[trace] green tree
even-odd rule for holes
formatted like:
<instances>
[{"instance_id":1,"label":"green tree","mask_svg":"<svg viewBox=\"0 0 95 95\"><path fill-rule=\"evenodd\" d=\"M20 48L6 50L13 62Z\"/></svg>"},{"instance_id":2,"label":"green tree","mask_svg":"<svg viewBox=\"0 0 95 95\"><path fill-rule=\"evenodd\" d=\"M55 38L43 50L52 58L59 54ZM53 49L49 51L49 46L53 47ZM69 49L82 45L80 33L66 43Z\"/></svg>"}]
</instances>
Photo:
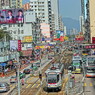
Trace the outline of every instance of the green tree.
<instances>
[{"instance_id":1,"label":"green tree","mask_svg":"<svg viewBox=\"0 0 95 95\"><path fill-rule=\"evenodd\" d=\"M10 34L11 33L7 33L9 32L2 30L4 29L0 29L0 40L3 41L4 41L5 37L6 39L6 41L12 40L12 38Z\"/></svg>"}]
</instances>

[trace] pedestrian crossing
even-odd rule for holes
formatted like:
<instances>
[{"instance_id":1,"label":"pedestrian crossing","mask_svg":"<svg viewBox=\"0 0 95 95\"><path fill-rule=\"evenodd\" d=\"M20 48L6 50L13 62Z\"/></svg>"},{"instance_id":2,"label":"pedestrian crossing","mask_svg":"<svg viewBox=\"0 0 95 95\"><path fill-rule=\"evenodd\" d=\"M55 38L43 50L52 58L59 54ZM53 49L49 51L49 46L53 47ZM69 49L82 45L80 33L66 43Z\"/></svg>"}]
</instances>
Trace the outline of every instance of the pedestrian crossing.
<instances>
[{"instance_id":1,"label":"pedestrian crossing","mask_svg":"<svg viewBox=\"0 0 95 95\"><path fill-rule=\"evenodd\" d=\"M10 88L13 89L17 86L15 85L10 84Z\"/></svg>"},{"instance_id":2,"label":"pedestrian crossing","mask_svg":"<svg viewBox=\"0 0 95 95\"><path fill-rule=\"evenodd\" d=\"M95 84L91 83L84 83L83 86L86 87L90 87L95 86Z\"/></svg>"}]
</instances>

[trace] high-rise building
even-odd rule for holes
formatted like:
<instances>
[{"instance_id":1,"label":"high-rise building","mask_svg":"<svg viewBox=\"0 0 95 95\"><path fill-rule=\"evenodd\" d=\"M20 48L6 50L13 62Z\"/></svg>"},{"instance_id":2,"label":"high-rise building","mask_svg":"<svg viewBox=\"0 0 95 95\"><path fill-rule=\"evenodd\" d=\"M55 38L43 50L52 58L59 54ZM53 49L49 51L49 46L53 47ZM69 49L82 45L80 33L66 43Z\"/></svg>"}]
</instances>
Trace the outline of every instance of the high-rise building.
<instances>
[{"instance_id":1,"label":"high-rise building","mask_svg":"<svg viewBox=\"0 0 95 95\"><path fill-rule=\"evenodd\" d=\"M10 7L13 8L22 8L22 0L10 0Z\"/></svg>"},{"instance_id":2,"label":"high-rise building","mask_svg":"<svg viewBox=\"0 0 95 95\"><path fill-rule=\"evenodd\" d=\"M95 0L89 0L89 13L90 17L89 15L90 19L90 41L92 44L92 37L95 37L95 11L94 13L95 7Z\"/></svg>"},{"instance_id":3,"label":"high-rise building","mask_svg":"<svg viewBox=\"0 0 95 95\"><path fill-rule=\"evenodd\" d=\"M0 8L9 8L10 4L10 0L0 0Z\"/></svg>"},{"instance_id":4,"label":"high-rise building","mask_svg":"<svg viewBox=\"0 0 95 95\"><path fill-rule=\"evenodd\" d=\"M25 3L27 4L22 5L22 8L24 8L24 10L29 10L30 8L30 3Z\"/></svg>"},{"instance_id":5,"label":"high-rise building","mask_svg":"<svg viewBox=\"0 0 95 95\"><path fill-rule=\"evenodd\" d=\"M62 22L62 18L63 17L59 16L59 30L63 31L64 29L63 20Z\"/></svg>"},{"instance_id":6,"label":"high-rise building","mask_svg":"<svg viewBox=\"0 0 95 95\"><path fill-rule=\"evenodd\" d=\"M40 19L41 21L42 22L49 23L49 19L48 16L49 18L48 11L48 0L30 0L30 6L31 10L35 11L35 13L36 17Z\"/></svg>"},{"instance_id":7,"label":"high-rise building","mask_svg":"<svg viewBox=\"0 0 95 95\"><path fill-rule=\"evenodd\" d=\"M51 6L53 13L54 11L55 23L55 30L59 30L59 0L51 0Z\"/></svg>"}]
</instances>

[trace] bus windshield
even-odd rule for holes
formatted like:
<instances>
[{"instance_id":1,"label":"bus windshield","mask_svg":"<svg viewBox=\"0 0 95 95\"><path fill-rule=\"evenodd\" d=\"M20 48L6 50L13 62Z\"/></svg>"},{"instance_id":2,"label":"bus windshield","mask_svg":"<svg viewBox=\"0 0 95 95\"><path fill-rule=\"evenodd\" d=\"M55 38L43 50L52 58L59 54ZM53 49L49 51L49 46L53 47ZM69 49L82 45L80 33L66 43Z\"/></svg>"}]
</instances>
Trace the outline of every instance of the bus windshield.
<instances>
[{"instance_id":1,"label":"bus windshield","mask_svg":"<svg viewBox=\"0 0 95 95\"><path fill-rule=\"evenodd\" d=\"M73 66L80 66L80 61L78 60L73 60Z\"/></svg>"},{"instance_id":2,"label":"bus windshield","mask_svg":"<svg viewBox=\"0 0 95 95\"><path fill-rule=\"evenodd\" d=\"M87 67L87 73L95 73L95 67Z\"/></svg>"}]
</instances>

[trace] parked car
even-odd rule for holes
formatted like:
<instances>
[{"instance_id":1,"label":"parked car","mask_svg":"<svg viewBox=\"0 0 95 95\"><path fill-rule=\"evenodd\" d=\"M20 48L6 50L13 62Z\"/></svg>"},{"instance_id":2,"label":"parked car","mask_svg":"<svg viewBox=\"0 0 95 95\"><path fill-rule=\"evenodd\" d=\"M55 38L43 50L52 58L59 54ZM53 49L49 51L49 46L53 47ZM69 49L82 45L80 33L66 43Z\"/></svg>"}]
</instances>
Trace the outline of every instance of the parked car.
<instances>
[{"instance_id":1,"label":"parked car","mask_svg":"<svg viewBox=\"0 0 95 95\"><path fill-rule=\"evenodd\" d=\"M33 63L30 68L32 70L38 70L38 67L36 63Z\"/></svg>"},{"instance_id":2,"label":"parked car","mask_svg":"<svg viewBox=\"0 0 95 95\"><path fill-rule=\"evenodd\" d=\"M12 76L10 79L10 83L16 83L17 81L17 77L16 76Z\"/></svg>"},{"instance_id":3,"label":"parked car","mask_svg":"<svg viewBox=\"0 0 95 95\"><path fill-rule=\"evenodd\" d=\"M23 73L28 74L30 74L30 69L24 69Z\"/></svg>"},{"instance_id":4,"label":"parked car","mask_svg":"<svg viewBox=\"0 0 95 95\"><path fill-rule=\"evenodd\" d=\"M19 75L20 79L25 78L26 74L25 76L25 73L21 73L21 71Z\"/></svg>"},{"instance_id":5,"label":"parked car","mask_svg":"<svg viewBox=\"0 0 95 95\"><path fill-rule=\"evenodd\" d=\"M51 60L52 58L52 56L48 56L48 59Z\"/></svg>"},{"instance_id":6,"label":"parked car","mask_svg":"<svg viewBox=\"0 0 95 95\"><path fill-rule=\"evenodd\" d=\"M38 62L36 63L35 63L37 67L40 67L40 64L42 63Z\"/></svg>"},{"instance_id":7,"label":"parked car","mask_svg":"<svg viewBox=\"0 0 95 95\"><path fill-rule=\"evenodd\" d=\"M4 82L0 82L0 92L6 92L10 90L10 87L8 83Z\"/></svg>"}]
</instances>

